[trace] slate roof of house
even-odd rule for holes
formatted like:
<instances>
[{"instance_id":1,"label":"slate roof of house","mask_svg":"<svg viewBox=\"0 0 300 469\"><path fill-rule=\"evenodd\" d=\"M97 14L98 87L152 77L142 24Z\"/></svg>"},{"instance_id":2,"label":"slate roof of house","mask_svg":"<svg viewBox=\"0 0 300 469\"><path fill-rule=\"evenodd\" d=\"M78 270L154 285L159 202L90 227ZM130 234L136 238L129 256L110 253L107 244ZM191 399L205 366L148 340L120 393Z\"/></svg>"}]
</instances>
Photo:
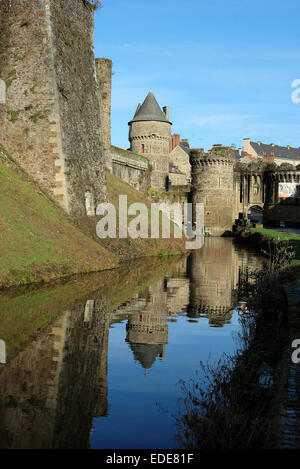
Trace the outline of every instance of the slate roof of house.
<instances>
[{"instance_id":1,"label":"slate roof of house","mask_svg":"<svg viewBox=\"0 0 300 469\"><path fill-rule=\"evenodd\" d=\"M283 159L298 160L300 161L300 148L286 147L280 146L278 145L266 144L254 142L250 142L250 143L252 147L256 152L259 156L264 156L263 153L267 155L271 155L271 153L274 153L275 160L277 158Z\"/></svg>"},{"instance_id":2,"label":"slate roof of house","mask_svg":"<svg viewBox=\"0 0 300 469\"><path fill-rule=\"evenodd\" d=\"M184 143L180 143L179 147L180 145L180 149L181 148L189 155L191 149L185 144Z\"/></svg>"},{"instance_id":3,"label":"slate roof of house","mask_svg":"<svg viewBox=\"0 0 300 469\"><path fill-rule=\"evenodd\" d=\"M186 153L187 153L188 156L191 150L191 148L190 148L184 144L180 143L180 144L173 148L173 150L169 153L172 153L175 149L179 147Z\"/></svg>"},{"instance_id":4,"label":"slate roof of house","mask_svg":"<svg viewBox=\"0 0 300 469\"><path fill-rule=\"evenodd\" d=\"M167 120L165 114L161 109L152 91L150 91L144 101L142 105L139 104L136 110L135 114L133 118L129 123L140 121L154 121L167 122L171 124L171 122Z\"/></svg>"}]
</instances>

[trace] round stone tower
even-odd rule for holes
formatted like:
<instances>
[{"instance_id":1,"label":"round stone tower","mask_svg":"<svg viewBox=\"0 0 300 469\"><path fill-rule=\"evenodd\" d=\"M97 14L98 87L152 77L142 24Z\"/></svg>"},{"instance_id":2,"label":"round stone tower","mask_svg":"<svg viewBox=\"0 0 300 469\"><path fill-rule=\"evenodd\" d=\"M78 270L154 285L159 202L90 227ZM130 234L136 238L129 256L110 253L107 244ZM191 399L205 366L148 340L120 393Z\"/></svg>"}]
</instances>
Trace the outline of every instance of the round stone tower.
<instances>
[{"instance_id":1,"label":"round stone tower","mask_svg":"<svg viewBox=\"0 0 300 469\"><path fill-rule=\"evenodd\" d=\"M167 106L161 109L152 92L150 91L142 105L139 104L133 118L129 123L129 132L130 150L136 153L144 155L148 158L152 167L151 180L151 187L158 189L165 189L169 171L169 161L168 157L169 153L171 136L171 127L172 123L169 120L169 109Z\"/></svg>"},{"instance_id":2,"label":"round stone tower","mask_svg":"<svg viewBox=\"0 0 300 469\"><path fill-rule=\"evenodd\" d=\"M235 160L234 153L232 149L228 147L222 147L222 145L214 145L212 149L206 155L203 149L193 149L190 153L190 161L192 169L192 200L194 208L196 203L204 203L204 216L205 234L209 236L223 236L230 235L232 231L233 209L233 195L234 191L233 176L233 171Z\"/></svg>"}]
</instances>

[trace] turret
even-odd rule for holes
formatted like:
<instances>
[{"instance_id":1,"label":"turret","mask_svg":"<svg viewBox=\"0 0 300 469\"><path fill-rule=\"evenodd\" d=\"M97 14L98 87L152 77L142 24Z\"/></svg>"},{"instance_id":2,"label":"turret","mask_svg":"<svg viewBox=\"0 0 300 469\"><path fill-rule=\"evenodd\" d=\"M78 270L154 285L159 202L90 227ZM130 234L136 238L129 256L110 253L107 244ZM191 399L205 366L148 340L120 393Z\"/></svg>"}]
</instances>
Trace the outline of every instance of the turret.
<instances>
[{"instance_id":1,"label":"turret","mask_svg":"<svg viewBox=\"0 0 300 469\"><path fill-rule=\"evenodd\" d=\"M192 149L190 153L190 161L192 168L192 200L194 209L196 203L204 203L205 229L206 235L213 236L222 236L230 235L232 231L233 189L233 167L235 162L234 153L232 149L228 147L222 147L222 145L216 145L206 154L203 149Z\"/></svg>"},{"instance_id":2,"label":"turret","mask_svg":"<svg viewBox=\"0 0 300 469\"><path fill-rule=\"evenodd\" d=\"M150 91L143 103L138 105L134 117L129 123L129 132L130 150L136 153L145 155L149 160L152 167L151 184L152 188L165 189L169 168L168 158L171 135L171 127L172 123L169 120L169 107L166 106L163 111L160 107L152 91Z\"/></svg>"}]
</instances>

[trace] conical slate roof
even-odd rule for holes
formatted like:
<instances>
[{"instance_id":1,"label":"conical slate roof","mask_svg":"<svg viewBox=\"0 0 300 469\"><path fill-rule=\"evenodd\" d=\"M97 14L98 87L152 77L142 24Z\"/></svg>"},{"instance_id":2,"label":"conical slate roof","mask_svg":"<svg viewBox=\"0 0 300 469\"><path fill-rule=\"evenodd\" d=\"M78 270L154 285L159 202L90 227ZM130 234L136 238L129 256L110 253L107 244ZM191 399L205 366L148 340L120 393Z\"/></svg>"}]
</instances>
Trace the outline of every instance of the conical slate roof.
<instances>
[{"instance_id":1,"label":"conical slate roof","mask_svg":"<svg viewBox=\"0 0 300 469\"><path fill-rule=\"evenodd\" d=\"M143 121L155 121L166 122L170 123L166 118L165 114L161 109L152 91L150 91L147 96L142 105L139 104L133 118L129 123L129 126L132 122Z\"/></svg>"},{"instance_id":2,"label":"conical slate roof","mask_svg":"<svg viewBox=\"0 0 300 469\"><path fill-rule=\"evenodd\" d=\"M135 360L140 362L140 363L144 369L150 369L153 364L158 356L162 356L164 349L164 345L160 344L148 344L134 343L130 343L130 347L133 353Z\"/></svg>"},{"instance_id":3,"label":"conical slate roof","mask_svg":"<svg viewBox=\"0 0 300 469\"><path fill-rule=\"evenodd\" d=\"M138 103L138 105L136 111L134 115L134 119L136 117L138 113L140 108L141 108L141 103Z\"/></svg>"}]
</instances>

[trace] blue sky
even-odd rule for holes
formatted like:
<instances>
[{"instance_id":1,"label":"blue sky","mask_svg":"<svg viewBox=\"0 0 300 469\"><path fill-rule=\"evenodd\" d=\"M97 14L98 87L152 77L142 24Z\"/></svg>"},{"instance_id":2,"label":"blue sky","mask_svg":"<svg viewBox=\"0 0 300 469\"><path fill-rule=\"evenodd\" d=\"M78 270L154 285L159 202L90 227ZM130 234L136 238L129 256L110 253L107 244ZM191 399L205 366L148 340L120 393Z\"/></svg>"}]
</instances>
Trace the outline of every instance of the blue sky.
<instances>
[{"instance_id":1,"label":"blue sky","mask_svg":"<svg viewBox=\"0 0 300 469\"><path fill-rule=\"evenodd\" d=\"M151 88L161 106L170 105L170 118L173 123L172 132L181 134L182 138L188 138L192 147L204 147L207 151L214 143L233 144L241 146L243 137L285 145L300 146L300 104L294 104L291 99L293 80L300 78L300 30L299 26L300 0L103 0L103 8L95 14L95 57L109 57L113 62L112 113L112 144L128 149L128 122L132 117L139 101L143 101Z\"/></svg>"}]
</instances>

